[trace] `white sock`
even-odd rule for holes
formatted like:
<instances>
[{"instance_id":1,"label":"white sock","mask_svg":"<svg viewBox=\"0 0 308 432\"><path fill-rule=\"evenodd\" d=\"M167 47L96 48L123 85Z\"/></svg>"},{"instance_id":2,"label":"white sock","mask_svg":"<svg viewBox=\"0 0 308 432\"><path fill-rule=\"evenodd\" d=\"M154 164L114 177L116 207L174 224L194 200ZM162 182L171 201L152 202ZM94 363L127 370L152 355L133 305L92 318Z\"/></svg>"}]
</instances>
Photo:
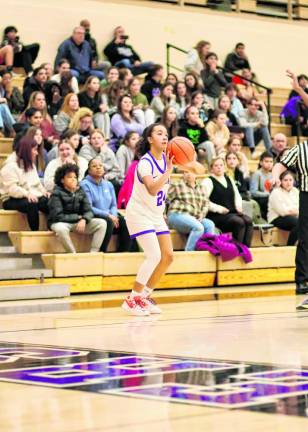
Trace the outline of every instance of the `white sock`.
<instances>
[{"instance_id":1,"label":"white sock","mask_svg":"<svg viewBox=\"0 0 308 432\"><path fill-rule=\"evenodd\" d=\"M132 297L138 297L142 296L143 292L139 292L132 290L131 294L129 295Z\"/></svg>"},{"instance_id":2,"label":"white sock","mask_svg":"<svg viewBox=\"0 0 308 432\"><path fill-rule=\"evenodd\" d=\"M145 286L142 292L142 296L145 297L150 297L153 291L154 290L150 288L146 286Z\"/></svg>"}]
</instances>

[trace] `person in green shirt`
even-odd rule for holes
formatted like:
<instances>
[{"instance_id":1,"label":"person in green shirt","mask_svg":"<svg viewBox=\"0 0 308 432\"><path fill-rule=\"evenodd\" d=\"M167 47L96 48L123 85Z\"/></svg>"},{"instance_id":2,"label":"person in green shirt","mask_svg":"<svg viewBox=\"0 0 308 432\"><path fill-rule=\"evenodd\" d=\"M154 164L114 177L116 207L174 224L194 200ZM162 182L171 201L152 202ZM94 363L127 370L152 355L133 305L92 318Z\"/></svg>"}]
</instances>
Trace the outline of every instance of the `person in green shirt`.
<instances>
[{"instance_id":1,"label":"person in green shirt","mask_svg":"<svg viewBox=\"0 0 308 432\"><path fill-rule=\"evenodd\" d=\"M140 82L138 78L133 78L129 81L128 88L128 92L132 99L134 110L134 114L140 124L141 123L145 128L155 122L155 114L153 110L149 108L149 104L146 96L140 91L141 87Z\"/></svg>"}]
</instances>

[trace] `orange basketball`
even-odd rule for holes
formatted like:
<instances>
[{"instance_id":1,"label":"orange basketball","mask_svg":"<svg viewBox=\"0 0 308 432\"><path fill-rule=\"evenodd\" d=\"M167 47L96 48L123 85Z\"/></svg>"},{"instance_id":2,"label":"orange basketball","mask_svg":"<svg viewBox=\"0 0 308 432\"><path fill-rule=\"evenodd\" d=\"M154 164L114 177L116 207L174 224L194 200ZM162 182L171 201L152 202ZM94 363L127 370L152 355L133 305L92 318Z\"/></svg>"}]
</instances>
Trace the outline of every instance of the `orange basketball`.
<instances>
[{"instance_id":1,"label":"orange basketball","mask_svg":"<svg viewBox=\"0 0 308 432\"><path fill-rule=\"evenodd\" d=\"M185 165L190 162L194 161L195 157L195 150L193 145L191 141L184 137L177 136L170 140L167 147L167 151L170 155L170 157L174 156L173 163L179 165Z\"/></svg>"}]
</instances>

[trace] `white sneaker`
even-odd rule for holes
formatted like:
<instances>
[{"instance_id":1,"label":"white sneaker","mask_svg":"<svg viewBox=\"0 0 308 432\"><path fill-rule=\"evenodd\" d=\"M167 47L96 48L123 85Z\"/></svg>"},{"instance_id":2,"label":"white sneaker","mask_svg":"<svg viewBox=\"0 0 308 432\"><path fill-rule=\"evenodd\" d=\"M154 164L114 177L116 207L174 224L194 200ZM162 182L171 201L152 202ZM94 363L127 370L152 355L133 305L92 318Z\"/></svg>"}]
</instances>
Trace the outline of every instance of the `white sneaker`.
<instances>
[{"instance_id":1,"label":"white sneaker","mask_svg":"<svg viewBox=\"0 0 308 432\"><path fill-rule=\"evenodd\" d=\"M304 301L299 304L296 308L297 311L307 311L308 309L308 301L307 297Z\"/></svg>"},{"instance_id":2,"label":"white sneaker","mask_svg":"<svg viewBox=\"0 0 308 432\"><path fill-rule=\"evenodd\" d=\"M127 296L122 305L122 309L134 316L148 316L150 313L147 306L146 302L142 298L141 296L134 296L136 297Z\"/></svg>"},{"instance_id":3,"label":"white sneaker","mask_svg":"<svg viewBox=\"0 0 308 432\"><path fill-rule=\"evenodd\" d=\"M162 311L157 305L155 301L151 297L147 297L143 299L146 304L146 308L149 312L151 314L161 314L162 312Z\"/></svg>"}]
</instances>

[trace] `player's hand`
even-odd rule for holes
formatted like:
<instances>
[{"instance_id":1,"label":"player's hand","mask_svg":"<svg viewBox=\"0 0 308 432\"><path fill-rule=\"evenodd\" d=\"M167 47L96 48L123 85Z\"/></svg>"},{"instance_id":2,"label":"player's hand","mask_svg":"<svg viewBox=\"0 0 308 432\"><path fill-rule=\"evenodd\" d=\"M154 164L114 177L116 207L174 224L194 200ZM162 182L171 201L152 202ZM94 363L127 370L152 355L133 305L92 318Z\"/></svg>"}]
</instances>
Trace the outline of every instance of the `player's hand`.
<instances>
[{"instance_id":1,"label":"player's hand","mask_svg":"<svg viewBox=\"0 0 308 432\"><path fill-rule=\"evenodd\" d=\"M286 75L292 80L291 82L292 88L296 91L298 91L301 87L300 88L299 83L296 75L295 74L295 73L288 69L286 72Z\"/></svg>"},{"instance_id":2,"label":"player's hand","mask_svg":"<svg viewBox=\"0 0 308 432\"><path fill-rule=\"evenodd\" d=\"M167 152L166 155L166 163L167 171L169 171L171 173L173 169L173 166L174 156L170 156L170 152Z\"/></svg>"}]
</instances>

